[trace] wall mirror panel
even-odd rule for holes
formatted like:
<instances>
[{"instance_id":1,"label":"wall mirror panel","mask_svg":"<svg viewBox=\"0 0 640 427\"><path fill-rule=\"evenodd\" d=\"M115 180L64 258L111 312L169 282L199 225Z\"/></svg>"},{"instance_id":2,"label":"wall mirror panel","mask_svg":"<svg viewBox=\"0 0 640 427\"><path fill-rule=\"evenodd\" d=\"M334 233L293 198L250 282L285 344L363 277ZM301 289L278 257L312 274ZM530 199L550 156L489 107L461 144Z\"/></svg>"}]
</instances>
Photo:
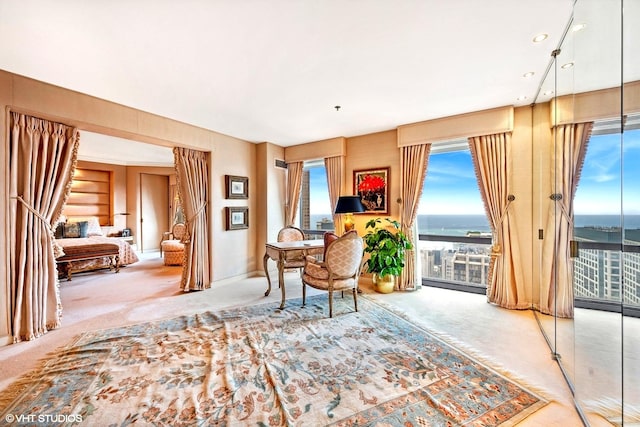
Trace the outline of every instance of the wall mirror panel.
<instances>
[{"instance_id":1,"label":"wall mirror panel","mask_svg":"<svg viewBox=\"0 0 640 427\"><path fill-rule=\"evenodd\" d=\"M622 48L623 60L622 64L624 125L622 135L623 169L622 192L622 204L624 231L623 263L622 314L622 392L623 396L622 417L626 424L640 423L640 184L640 29L640 1L625 0L623 6L623 44Z\"/></svg>"},{"instance_id":2,"label":"wall mirror panel","mask_svg":"<svg viewBox=\"0 0 640 427\"><path fill-rule=\"evenodd\" d=\"M605 419L611 422L618 420L621 414L622 390L622 350L621 346L622 328L621 308L622 296L622 171L621 94L622 0L578 0L574 7L574 20L568 35L574 47L574 89L573 122L593 122L593 127L586 148L574 201L573 238L579 248L572 260L575 309L574 324L574 359L566 359L566 364L573 364L575 397L590 424L597 425Z\"/></svg>"},{"instance_id":3,"label":"wall mirror panel","mask_svg":"<svg viewBox=\"0 0 640 427\"><path fill-rule=\"evenodd\" d=\"M554 197L562 193L562 175L555 172L563 165L563 155L560 142L555 139L560 137L555 130L557 125L566 120L566 107L572 108L574 89L574 52L573 39L567 33L560 46L550 53L550 63L544 79L541 83L534 105L533 116L534 125L533 142L535 149L533 170L539 175L534 181L535 204L538 208L536 226L538 233L536 262L538 266L539 310L536 314L540 327L551 349L551 357L564 360L573 360L574 327L572 315L559 311L558 295L564 294L561 287L564 280L565 294L571 290L566 288L567 266L558 256L558 248L567 242L560 237L563 219L563 207L564 199ZM566 378L572 385L574 378L573 363L563 363L561 367ZM556 106L558 98L562 100L562 109ZM564 231L568 227L565 220Z\"/></svg>"},{"instance_id":4,"label":"wall mirror panel","mask_svg":"<svg viewBox=\"0 0 640 427\"><path fill-rule=\"evenodd\" d=\"M545 239L538 241L539 287L539 313L536 313L541 329L575 396L576 404L586 425L637 425L640 421L640 275L640 156L640 53L640 2L635 0L577 0L564 38L551 63L534 104L534 144L538 153L534 158L534 170L541 175L534 181L534 193L539 204L538 223ZM584 151L576 144L572 153L566 150L568 128L577 135L581 132L579 123L586 124ZM574 313L563 311L563 284L569 282ZM574 175L576 188L573 194L567 190L567 164L577 164ZM563 240L563 218L569 218L570 241ZM544 122L545 105L550 113L546 125L552 129L547 136ZM571 203L559 203L568 195Z\"/></svg>"}]
</instances>

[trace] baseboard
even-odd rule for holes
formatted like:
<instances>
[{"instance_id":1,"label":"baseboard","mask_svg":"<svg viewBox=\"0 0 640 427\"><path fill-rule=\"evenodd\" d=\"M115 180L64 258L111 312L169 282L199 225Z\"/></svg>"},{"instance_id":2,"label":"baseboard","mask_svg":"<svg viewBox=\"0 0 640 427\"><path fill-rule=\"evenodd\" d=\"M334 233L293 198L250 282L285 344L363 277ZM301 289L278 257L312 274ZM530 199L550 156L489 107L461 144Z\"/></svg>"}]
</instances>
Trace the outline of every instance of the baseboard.
<instances>
[{"instance_id":1,"label":"baseboard","mask_svg":"<svg viewBox=\"0 0 640 427\"><path fill-rule=\"evenodd\" d=\"M212 282L211 286L225 285L237 281L247 279L252 277L261 276L265 276L264 270L257 270L255 271L246 273L222 279ZM277 277L277 270L271 271L270 269L270 277Z\"/></svg>"},{"instance_id":2,"label":"baseboard","mask_svg":"<svg viewBox=\"0 0 640 427\"><path fill-rule=\"evenodd\" d=\"M6 346L13 343L13 337L10 335L0 335L0 347Z\"/></svg>"}]
</instances>

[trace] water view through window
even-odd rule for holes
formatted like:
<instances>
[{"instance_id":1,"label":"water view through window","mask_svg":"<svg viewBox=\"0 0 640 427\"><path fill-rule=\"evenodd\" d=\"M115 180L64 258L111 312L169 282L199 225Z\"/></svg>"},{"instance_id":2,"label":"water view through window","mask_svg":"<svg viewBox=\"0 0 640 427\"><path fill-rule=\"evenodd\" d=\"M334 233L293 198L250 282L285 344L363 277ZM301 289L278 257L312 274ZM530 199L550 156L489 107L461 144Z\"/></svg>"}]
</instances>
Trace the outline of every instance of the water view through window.
<instances>
[{"instance_id":1,"label":"water view through window","mask_svg":"<svg viewBox=\"0 0 640 427\"><path fill-rule=\"evenodd\" d=\"M581 249L578 257L573 259L575 297L625 303L640 307L640 253L636 251L622 251L621 244L627 248L640 246L640 172L640 130L625 133L625 160L624 171L621 164L620 135L594 135L590 140L574 205L574 238L580 242L618 244L617 248ZM421 236L418 246L423 279L448 282L481 288L485 287L491 252L491 231L480 196L469 149L444 152L432 150L417 218L418 232ZM308 211L308 229L321 231L334 229L330 211L324 166L310 168L308 177L309 197L302 204ZM625 200L621 200L621 185L624 172ZM626 155L634 151L637 155Z\"/></svg>"}]
</instances>

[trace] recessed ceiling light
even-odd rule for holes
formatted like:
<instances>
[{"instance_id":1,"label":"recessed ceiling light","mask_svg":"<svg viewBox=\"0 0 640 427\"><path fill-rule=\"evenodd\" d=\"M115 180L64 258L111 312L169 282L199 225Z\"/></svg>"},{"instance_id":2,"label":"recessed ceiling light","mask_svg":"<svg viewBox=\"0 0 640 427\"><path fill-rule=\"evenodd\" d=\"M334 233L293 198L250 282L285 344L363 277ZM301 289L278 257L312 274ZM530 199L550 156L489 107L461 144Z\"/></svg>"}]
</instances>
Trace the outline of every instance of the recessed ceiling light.
<instances>
[{"instance_id":1,"label":"recessed ceiling light","mask_svg":"<svg viewBox=\"0 0 640 427\"><path fill-rule=\"evenodd\" d=\"M532 77L535 73L536 72L528 72L524 74L523 75L524 78L528 78Z\"/></svg>"},{"instance_id":2,"label":"recessed ceiling light","mask_svg":"<svg viewBox=\"0 0 640 427\"><path fill-rule=\"evenodd\" d=\"M574 66L574 62L568 62L570 63L566 63L561 66L562 69L566 69L570 68Z\"/></svg>"},{"instance_id":3,"label":"recessed ceiling light","mask_svg":"<svg viewBox=\"0 0 640 427\"><path fill-rule=\"evenodd\" d=\"M540 42L548 38L548 34L542 33L537 35L533 38L533 42L536 43Z\"/></svg>"},{"instance_id":4,"label":"recessed ceiling light","mask_svg":"<svg viewBox=\"0 0 640 427\"><path fill-rule=\"evenodd\" d=\"M586 24L584 23L580 23L582 24L577 24L573 26L571 31L574 32L580 31L586 27Z\"/></svg>"},{"instance_id":5,"label":"recessed ceiling light","mask_svg":"<svg viewBox=\"0 0 640 427\"><path fill-rule=\"evenodd\" d=\"M527 99L527 96L526 95L522 95L520 96L515 100L519 101L522 101Z\"/></svg>"}]
</instances>

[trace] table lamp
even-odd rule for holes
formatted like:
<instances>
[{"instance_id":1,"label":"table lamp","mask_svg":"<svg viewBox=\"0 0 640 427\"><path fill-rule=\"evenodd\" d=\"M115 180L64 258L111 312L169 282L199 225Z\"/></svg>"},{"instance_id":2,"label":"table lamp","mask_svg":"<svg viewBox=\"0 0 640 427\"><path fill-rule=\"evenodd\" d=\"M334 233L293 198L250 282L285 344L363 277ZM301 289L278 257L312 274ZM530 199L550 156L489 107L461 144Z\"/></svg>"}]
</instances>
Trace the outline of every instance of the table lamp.
<instances>
[{"instance_id":1,"label":"table lamp","mask_svg":"<svg viewBox=\"0 0 640 427\"><path fill-rule=\"evenodd\" d=\"M336 205L335 214L345 214L344 227L344 231L345 233L353 229L354 227L352 214L355 213L365 212L365 208L362 204L359 196L340 196Z\"/></svg>"}]
</instances>

